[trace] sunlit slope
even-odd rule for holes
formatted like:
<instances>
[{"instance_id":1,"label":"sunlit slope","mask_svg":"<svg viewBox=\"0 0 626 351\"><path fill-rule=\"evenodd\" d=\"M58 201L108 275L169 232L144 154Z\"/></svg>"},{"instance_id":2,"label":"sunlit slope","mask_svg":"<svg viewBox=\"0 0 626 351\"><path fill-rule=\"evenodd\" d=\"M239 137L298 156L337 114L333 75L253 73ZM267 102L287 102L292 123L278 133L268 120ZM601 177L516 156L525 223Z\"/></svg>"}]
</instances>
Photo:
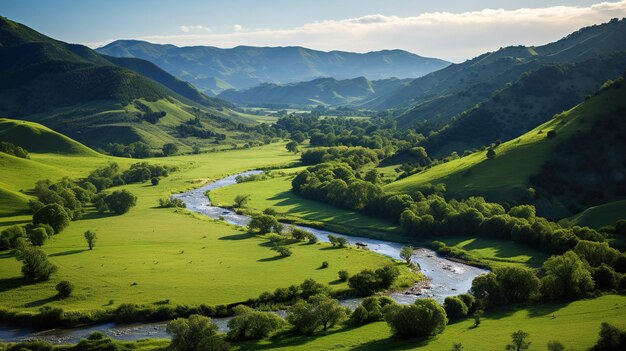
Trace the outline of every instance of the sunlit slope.
<instances>
[{"instance_id":1,"label":"sunlit slope","mask_svg":"<svg viewBox=\"0 0 626 351\"><path fill-rule=\"evenodd\" d=\"M622 111L626 106L626 88L623 83L619 88L613 87L602 91L597 95L519 137L504 143L496 148L496 158L488 160L484 150L431 168L425 171L389 184L384 189L390 192L410 192L420 190L429 184L446 183L448 195L463 197L474 195L482 195L492 200L501 201L515 201L527 195L527 189L531 186L530 177L538 173L545 163L554 161L553 154L556 147L566 142L571 142L572 138L592 129L594 125L616 111ZM611 143L609 148L603 149L605 154L617 153L624 146ZM599 133L592 143L606 143L603 133ZM547 137L548 131L556 131L556 137L552 138ZM558 202L558 199L553 198L548 201ZM558 204L552 203L553 210ZM560 174L562 178L568 174ZM589 177L596 176L590 173ZM600 157L605 155L595 155Z\"/></svg>"}]
</instances>

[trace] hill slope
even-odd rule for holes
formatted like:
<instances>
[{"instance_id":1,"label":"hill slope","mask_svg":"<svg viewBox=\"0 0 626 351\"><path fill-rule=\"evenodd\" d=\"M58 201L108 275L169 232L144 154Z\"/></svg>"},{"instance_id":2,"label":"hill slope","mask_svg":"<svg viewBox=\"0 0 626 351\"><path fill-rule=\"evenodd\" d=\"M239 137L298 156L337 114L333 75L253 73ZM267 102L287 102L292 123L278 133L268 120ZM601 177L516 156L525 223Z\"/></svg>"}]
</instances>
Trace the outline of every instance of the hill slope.
<instances>
[{"instance_id":1,"label":"hill slope","mask_svg":"<svg viewBox=\"0 0 626 351\"><path fill-rule=\"evenodd\" d=\"M102 54L119 57L135 57L150 61L179 78L190 82L205 92L217 94L223 90L223 85L229 85L237 89L245 89L264 83L282 84L315 79L321 77L333 77L337 79L350 79L363 76L369 79L384 79L393 77L406 78L415 78L448 66L448 62L438 59L421 57L401 50L387 50L362 54L338 51L325 52L299 47L258 47L240 46L229 49L203 46L185 47L177 47L173 45L161 45L135 40L118 40L96 50Z\"/></svg>"},{"instance_id":2,"label":"hill slope","mask_svg":"<svg viewBox=\"0 0 626 351\"><path fill-rule=\"evenodd\" d=\"M445 123L458 114L471 108L489 97L496 91L521 78L523 74L550 63L571 63L584 61L601 55L626 49L626 20L614 20L608 23L586 27L556 42L537 47L514 46L503 48L497 51L484 54L460 64L455 64L417 79L385 100L380 102L377 107L382 108L403 107L399 112L398 123L399 127L410 127L425 121L435 120L439 123Z\"/></svg>"},{"instance_id":3,"label":"hill slope","mask_svg":"<svg viewBox=\"0 0 626 351\"><path fill-rule=\"evenodd\" d=\"M364 77L354 78L355 79L337 80L333 78L321 78L311 81L294 83L283 85L268 83L241 91L229 90L222 92L218 97L235 103L258 104L263 103L287 105L320 105L343 106L364 106L374 100L382 99L407 84L411 80L394 78L371 81Z\"/></svg>"},{"instance_id":4,"label":"hill slope","mask_svg":"<svg viewBox=\"0 0 626 351\"><path fill-rule=\"evenodd\" d=\"M115 60L121 67L87 47L64 43L45 36L21 24L0 17L0 115L40 122L88 145L101 147L110 142L121 142L125 144L137 141L145 141L155 148L169 142L185 146L175 135L174 126L199 116L213 115L218 117L206 120L216 132L224 132L235 124L228 119L230 112L223 108L229 104L208 97L148 62L139 60Z\"/></svg>"},{"instance_id":5,"label":"hill slope","mask_svg":"<svg viewBox=\"0 0 626 351\"><path fill-rule=\"evenodd\" d=\"M555 218L570 215L586 208L626 197L626 141L623 137L626 132L626 85L622 78L609 87L602 90L595 96L517 138L504 143L496 148L496 158L487 159L485 150L437 166L387 185L385 190L408 192L419 190L430 184L446 183L448 196L465 197L473 195L481 195L492 200L505 202L533 202L541 214ZM528 187L536 188L536 197L529 199ZM547 137L549 131L553 131L557 136Z\"/></svg>"}]
</instances>

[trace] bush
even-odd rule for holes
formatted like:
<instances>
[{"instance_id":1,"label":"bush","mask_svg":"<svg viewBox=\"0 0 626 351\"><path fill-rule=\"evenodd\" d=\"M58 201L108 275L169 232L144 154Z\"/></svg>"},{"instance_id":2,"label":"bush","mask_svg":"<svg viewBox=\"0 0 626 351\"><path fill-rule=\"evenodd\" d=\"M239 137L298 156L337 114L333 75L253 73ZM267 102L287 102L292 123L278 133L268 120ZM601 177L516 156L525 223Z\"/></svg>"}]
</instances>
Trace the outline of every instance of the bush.
<instances>
[{"instance_id":1,"label":"bush","mask_svg":"<svg viewBox=\"0 0 626 351\"><path fill-rule=\"evenodd\" d=\"M71 282L67 281L60 281L55 287L58 296L63 299L69 297L72 293L74 289L74 285Z\"/></svg>"},{"instance_id":2,"label":"bush","mask_svg":"<svg viewBox=\"0 0 626 351\"><path fill-rule=\"evenodd\" d=\"M600 334L599 332L600 336L596 344L589 350L594 351L613 351L624 350L626 347L626 331L605 322L601 324Z\"/></svg>"},{"instance_id":3,"label":"bush","mask_svg":"<svg viewBox=\"0 0 626 351\"><path fill-rule=\"evenodd\" d=\"M22 238L26 236L26 230L21 226L16 225L5 229L0 232L0 249L5 250L17 247L16 246L17 238Z\"/></svg>"},{"instance_id":4,"label":"bush","mask_svg":"<svg viewBox=\"0 0 626 351\"><path fill-rule=\"evenodd\" d=\"M237 195L234 200L234 207L239 208L245 207L245 206L249 201L251 197L250 195Z\"/></svg>"},{"instance_id":5,"label":"bush","mask_svg":"<svg viewBox=\"0 0 626 351\"><path fill-rule=\"evenodd\" d=\"M159 178L157 177L153 177L152 176L151 181L152 186L155 186L159 184Z\"/></svg>"},{"instance_id":6,"label":"bush","mask_svg":"<svg viewBox=\"0 0 626 351\"><path fill-rule=\"evenodd\" d=\"M282 228L281 224L277 220L275 217L269 215L265 215L256 215L252 216L250 223L248 224L248 228L250 232L258 231L259 234L264 234L269 233L273 231L276 232L280 232Z\"/></svg>"},{"instance_id":7,"label":"bush","mask_svg":"<svg viewBox=\"0 0 626 351\"><path fill-rule=\"evenodd\" d=\"M464 317L468 314L468 306L464 303L462 299L458 297L446 297L444 303L444 308L449 319L452 320L458 319Z\"/></svg>"},{"instance_id":8,"label":"bush","mask_svg":"<svg viewBox=\"0 0 626 351\"><path fill-rule=\"evenodd\" d=\"M292 251L288 248L284 246L281 246L277 245L272 248L272 250L276 251L280 256L281 257L288 257L292 255Z\"/></svg>"},{"instance_id":9,"label":"bush","mask_svg":"<svg viewBox=\"0 0 626 351\"><path fill-rule=\"evenodd\" d=\"M308 301L300 301L291 307L288 314L287 319L299 333L306 335L310 335L317 329L321 327L324 331L333 327L347 318L345 310L337 301L324 294L318 294L310 297Z\"/></svg>"},{"instance_id":10,"label":"bush","mask_svg":"<svg viewBox=\"0 0 626 351\"><path fill-rule=\"evenodd\" d=\"M370 295L378 291L389 288L393 283L400 273L397 267L393 266L386 266L373 271L366 269L349 278L349 283L348 284L350 288L354 289L357 294L364 296Z\"/></svg>"},{"instance_id":11,"label":"bush","mask_svg":"<svg viewBox=\"0 0 626 351\"><path fill-rule=\"evenodd\" d=\"M240 305L233 309L234 313L234 317L228 322L228 326L230 329L227 336L232 340L254 340L266 337L272 332L283 326L284 320L275 314L270 312L262 312L256 311L249 307Z\"/></svg>"},{"instance_id":12,"label":"bush","mask_svg":"<svg viewBox=\"0 0 626 351\"><path fill-rule=\"evenodd\" d=\"M384 308L384 317L396 335L403 338L431 336L443 332L448 321L445 310L433 299L428 298L426 299L417 299L413 305L389 305Z\"/></svg>"},{"instance_id":13,"label":"bush","mask_svg":"<svg viewBox=\"0 0 626 351\"><path fill-rule=\"evenodd\" d=\"M181 199L177 198L162 198L160 199L159 200L159 207L164 208L173 208L171 207L178 208L186 208L186 205Z\"/></svg>"},{"instance_id":14,"label":"bush","mask_svg":"<svg viewBox=\"0 0 626 351\"><path fill-rule=\"evenodd\" d=\"M321 269L325 269L329 267L329 263L327 261L323 261L320 267Z\"/></svg>"},{"instance_id":15,"label":"bush","mask_svg":"<svg viewBox=\"0 0 626 351\"><path fill-rule=\"evenodd\" d=\"M170 346L173 350L180 351L196 351L200 350L221 351L227 351L230 347L217 332L217 326L211 323L211 318L198 315L191 315L188 319L178 318L168 323L166 330L172 337L172 341Z\"/></svg>"},{"instance_id":16,"label":"bush","mask_svg":"<svg viewBox=\"0 0 626 351\"><path fill-rule=\"evenodd\" d=\"M46 254L40 249L32 247L26 247L16 252L16 258L23 263L23 265L21 270L24 277L27 282L32 283L39 281L45 281L49 279L50 275L56 271L58 268L49 262Z\"/></svg>"},{"instance_id":17,"label":"bush","mask_svg":"<svg viewBox=\"0 0 626 351\"><path fill-rule=\"evenodd\" d=\"M136 205L137 197L133 194L127 190L118 190L113 192L105 198L105 202L107 209L119 215L123 214L127 212Z\"/></svg>"},{"instance_id":18,"label":"bush","mask_svg":"<svg viewBox=\"0 0 626 351\"><path fill-rule=\"evenodd\" d=\"M338 271L338 276L340 281L344 282L348 281L349 277L350 277L348 272L345 270L342 270Z\"/></svg>"},{"instance_id":19,"label":"bush","mask_svg":"<svg viewBox=\"0 0 626 351\"><path fill-rule=\"evenodd\" d=\"M29 239L32 245L37 246L43 246L48 237L48 235L45 229L41 227L36 227L38 228L33 228L28 234Z\"/></svg>"}]
</instances>

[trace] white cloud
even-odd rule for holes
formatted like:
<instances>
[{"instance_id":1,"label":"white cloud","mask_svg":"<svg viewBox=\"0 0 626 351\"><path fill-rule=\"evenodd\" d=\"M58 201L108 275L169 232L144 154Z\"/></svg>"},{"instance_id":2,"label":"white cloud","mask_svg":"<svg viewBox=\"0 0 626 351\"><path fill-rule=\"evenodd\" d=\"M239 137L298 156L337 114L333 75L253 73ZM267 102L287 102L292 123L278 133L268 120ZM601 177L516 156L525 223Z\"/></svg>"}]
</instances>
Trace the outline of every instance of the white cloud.
<instances>
[{"instance_id":1,"label":"white cloud","mask_svg":"<svg viewBox=\"0 0 626 351\"><path fill-rule=\"evenodd\" d=\"M178 28L183 32L185 33L202 32L211 32L211 28L200 25L182 25Z\"/></svg>"},{"instance_id":2,"label":"white cloud","mask_svg":"<svg viewBox=\"0 0 626 351\"><path fill-rule=\"evenodd\" d=\"M362 52L385 49L403 49L425 56L439 57L459 62L487 51L492 51L504 46L521 44L528 45L539 45L556 40L582 27L607 21L612 18L626 16L626 0L615 2L602 2L587 7L569 6L557 6L541 8L523 8L514 10L492 9L460 13L442 12L425 13L410 17L388 16L377 14L340 20L327 20L309 23L298 27L281 29L248 29L238 24L233 25L233 31L228 33L202 33L203 26L181 26L182 35L152 36L138 38L156 43L167 43L181 46L190 45L208 45L222 47L230 47L239 45L272 46L298 45L321 50L341 50Z\"/></svg>"}]
</instances>

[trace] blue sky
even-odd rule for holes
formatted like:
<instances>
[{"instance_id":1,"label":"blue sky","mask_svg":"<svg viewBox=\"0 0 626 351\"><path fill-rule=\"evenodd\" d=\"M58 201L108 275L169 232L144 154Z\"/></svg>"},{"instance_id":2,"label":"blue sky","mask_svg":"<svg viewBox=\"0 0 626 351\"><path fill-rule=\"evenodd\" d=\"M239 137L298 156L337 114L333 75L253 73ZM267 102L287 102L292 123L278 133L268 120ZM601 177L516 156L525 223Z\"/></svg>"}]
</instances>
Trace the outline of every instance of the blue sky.
<instances>
[{"instance_id":1,"label":"blue sky","mask_svg":"<svg viewBox=\"0 0 626 351\"><path fill-rule=\"evenodd\" d=\"M299 45L324 50L366 51L399 48L427 56L435 56L457 61L506 45L519 44L539 44L554 40L582 26L626 15L626 4L622 1L600 4L602 0L561 1L557 0L491 1L341 0L227 0L218 1L110 0L106 1L84 0L47 1L43 0L0 0L0 15L25 24L52 37L65 41L84 44L95 47L117 39L141 39L159 43L172 43L176 45L210 45L224 47L243 45L271 46L280 45Z\"/></svg>"}]
</instances>

